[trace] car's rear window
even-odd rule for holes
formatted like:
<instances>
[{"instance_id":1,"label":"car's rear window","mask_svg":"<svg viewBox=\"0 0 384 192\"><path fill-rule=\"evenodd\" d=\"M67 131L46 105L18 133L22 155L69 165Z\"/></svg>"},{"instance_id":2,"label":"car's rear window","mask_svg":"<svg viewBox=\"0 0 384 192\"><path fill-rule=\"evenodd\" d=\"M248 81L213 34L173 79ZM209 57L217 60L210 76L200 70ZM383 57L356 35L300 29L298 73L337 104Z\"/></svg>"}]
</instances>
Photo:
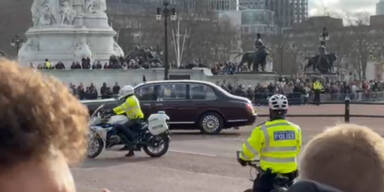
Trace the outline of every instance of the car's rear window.
<instances>
[{"instance_id":1,"label":"car's rear window","mask_svg":"<svg viewBox=\"0 0 384 192\"><path fill-rule=\"evenodd\" d=\"M212 88L206 85L200 84L191 84L190 87L190 95L192 100L215 100L217 97L215 93Z\"/></svg>"}]
</instances>

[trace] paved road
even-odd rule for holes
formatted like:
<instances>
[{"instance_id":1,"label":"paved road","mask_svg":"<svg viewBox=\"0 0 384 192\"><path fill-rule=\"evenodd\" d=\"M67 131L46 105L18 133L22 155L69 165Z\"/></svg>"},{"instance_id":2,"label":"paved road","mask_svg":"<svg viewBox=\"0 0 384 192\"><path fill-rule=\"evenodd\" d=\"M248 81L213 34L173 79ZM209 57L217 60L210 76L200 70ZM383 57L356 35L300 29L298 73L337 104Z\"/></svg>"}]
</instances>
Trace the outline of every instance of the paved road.
<instances>
[{"instance_id":1,"label":"paved road","mask_svg":"<svg viewBox=\"0 0 384 192\"><path fill-rule=\"evenodd\" d=\"M239 130L226 130L221 135L213 136L200 135L198 131L181 131L173 132L173 139L171 144L170 151L166 156L158 159L152 159L148 157L143 153L138 153L136 157L132 158L125 158L123 153L107 152L95 160L88 160L78 167L72 169L80 192L92 192L101 191L102 188L108 188L113 192L124 192L128 191L141 192L157 192L161 191L174 192L178 191L189 192L201 191L208 192L215 192L220 191L227 192L242 191L251 185L249 178L249 168L242 168L236 162L235 157L235 151L241 147L241 144L251 132L254 126L243 127ZM343 118L291 118L290 120L301 126L303 130L305 143L316 134L328 127L343 122ZM335 112L341 112L343 105L337 106L331 105L331 112L327 106L313 107L314 106L301 107L294 107L290 109L290 113L315 113L316 111L321 114ZM371 127L384 136L384 130L382 126L384 119L354 118L351 122ZM369 113L371 114L380 113L384 110L384 106L354 106L353 109L359 113ZM267 119L260 118L256 124L260 123ZM266 110L260 107L260 110Z\"/></svg>"}]
</instances>

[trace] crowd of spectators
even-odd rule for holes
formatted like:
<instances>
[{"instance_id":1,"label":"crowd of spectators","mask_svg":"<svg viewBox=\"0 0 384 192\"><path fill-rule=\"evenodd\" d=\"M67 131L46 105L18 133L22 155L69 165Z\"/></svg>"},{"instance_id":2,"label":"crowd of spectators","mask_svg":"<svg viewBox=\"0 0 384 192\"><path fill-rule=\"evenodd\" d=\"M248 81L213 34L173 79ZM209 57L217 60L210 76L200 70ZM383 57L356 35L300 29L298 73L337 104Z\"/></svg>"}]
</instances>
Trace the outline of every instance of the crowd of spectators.
<instances>
[{"instance_id":1,"label":"crowd of spectators","mask_svg":"<svg viewBox=\"0 0 384 192\"><path fill-rule=\"evenodd\" d=\"M108 62L103 63L99 60L94 60L92 63L91 58L87 57L88 58L82 58L81 61L73 61L71 66L66 67L62 61L58 61L56 64L52 64L47 58L44 63L36 64L30 63L30 67L33 68L49 70L53 69L64 70L68 68L73 69L71 70L78 69L139 69L158 68L163 67L158 54L151 48L143 48L137 47L125 57L121 57L111 56Z\"/></svg>"},{"instance_id":2,"label":"crowd of spectators","mask_svg":"<svg viewBox=\"0 0 384 192\"><path fill-rule=\"evenodd\" d=\"M125 69L123 70L132 69L140 69L159 68L163 68L164 66L158 62L144 63L143 65L140 59L130 59L128 63L125 58L121 57L111 57L109 61L102 64L101 61L94 61L91 66L90 58L83 58L81 63L79 62L73 62L69 68L72 70L80 69L95 70L120 69ZM36 66L31 63L30 66L32 68L36 68L40 70L54 70L52 69L60 70L64 70L68 68L60 61L55 65L48 64L50 65L48 67L46 63L42 64L39 64ZM191 63L178 67L178 69L190 69L198 67L201 68L208 68L207 65L190 62ZM175 66L174 62L169 64L172 66Z\"/></svg>"},{"instance_id":3,"label":"crowd of spectators","mask_svg":"<svg viewBox=\"0 0 384 192\"><path fill-rule=\"evenodd\" d=\"M292 79L282 78L274 82L257 83L256 85L233 85L229 83L221 82L223 83L217 82L216 84L220 85L222 88L235 95L246 97L255 103L260 105L265 104L268 97L274 94L278 93L286 95L292 104L305 104L309 102L314 95L313 88L313 80L307 79ZM365 100L384 99L384 82L380 81L353 81L349 83L345 82L324 80L322 82L324 89L322 90L322 94L327 97L322 97L332 101L344 101L347 95L352 100Z\"/></svg>"},{"instance_id":4,"label":"crowd of spectators","mask_svg":"<svg viewBox=\"0 0 384 192\"><path fill-rule=\"evenodd\" d=\"M354 81L348 84L349 83L343 82L327 82L324 87L325 87L325 92L330 94L331 95L331 99L338 99L339 93L342 92L349 93L350 99L354 100L365 99L374 99L378 97L383 97L383 95L381 96L379 95L383 93L384 89L384 82L380 81L373 80L371 81Z\"/></svg>"},{"instance_id":5,"label":"crowd of spectators","mask_svg":"<svg viewBox=\"0 0 384 192\"><path fill-rule=\"evenodd\" d=\"M232 62L224 62L222 63L217 63L211 70L214 75L231 75L240 72L249 72L249 69L247 65L243 65L239 67L239 64Z\"/></svg>"},{"instance_id":6,"label":"crowd of spectators","mask_svg":"<svg viewBox=\"0 0 384 192\"><path fill-rule=\"evenodd\" d=\"M99 91L97 89L93 83L92 82L89 86L85 87L83 83L79 83L81 84L77 85L71 83L70 82L69 87L73 95L74 95L81 100L94 100L99 98L103 99L112 98L117 96L120 90L120 85L116 82L113 87L110 87L104 82Z\"/></svg>"},{"instance_id":7,"label":"crowd of spectators","mask_svg":"<svg viewBox=\"0 0 384 192\"><path fill-rule=\"evenodd\" d=\"M311 101L314 95L313 86L313 80L307 79L294 79L282 78L274 82L269 82L257 83L256 85L234 84L223 82L217 82L215 83L227 91L232 94L248 98L256 104L259 105L267 104L267 98L272 95L277 93L286 95L292 104L305 104ZM330 101L344 101L347 95L352 100L384 100L384 81L353 81L349 83L338 81L331 81L323 80L322 83L324 88L322 91L323 99ZM118 95L120 88L119 84L116 82L113 86L109 86L105 82L98 91L96 87L93 83L86 87L81 82L79 85L69 84L72 93L82 100L91 100L100 98L103 99L114 97ZM144 76L142 81L146 81Z\"/></svg>"}]
</instances>

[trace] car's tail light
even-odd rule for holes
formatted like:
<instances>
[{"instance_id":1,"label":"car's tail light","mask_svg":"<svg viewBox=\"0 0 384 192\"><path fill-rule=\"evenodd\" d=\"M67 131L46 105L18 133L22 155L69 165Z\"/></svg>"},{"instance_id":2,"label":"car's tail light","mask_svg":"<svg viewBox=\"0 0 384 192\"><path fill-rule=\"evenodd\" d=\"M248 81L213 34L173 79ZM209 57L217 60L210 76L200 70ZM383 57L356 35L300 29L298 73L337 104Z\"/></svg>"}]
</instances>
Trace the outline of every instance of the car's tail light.
<instances>
[{"instance_id":1,"label":"car's tail light","mask_svg":"<svg viewBox=\"0 0 384 192\"><path fill-rule=\"evenodd\" d=\"M248 103L247 102L246 107L249 113L254 114L252 115L256 115L256 112L253 107L252 104Z\"/></svg>"}]
</instances>

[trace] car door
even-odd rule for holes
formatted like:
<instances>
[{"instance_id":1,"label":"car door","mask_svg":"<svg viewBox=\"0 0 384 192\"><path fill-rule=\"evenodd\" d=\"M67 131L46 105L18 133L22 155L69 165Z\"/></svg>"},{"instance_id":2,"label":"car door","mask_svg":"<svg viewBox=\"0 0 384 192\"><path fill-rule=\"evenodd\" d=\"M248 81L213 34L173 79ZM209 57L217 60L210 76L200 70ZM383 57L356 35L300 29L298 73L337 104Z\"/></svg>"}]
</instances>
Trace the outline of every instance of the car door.
<instances>
[{"instance_id":1,"label":"car door","mask_svg":"<svg viewBox=\"0 0 384 192\"><path fill-rule=\"evenodd\" d=\"M170 124L183 124L182 120L184 116L184 112L182 108L187 102L187 85L184 83L165 83L161 84L160 92L158 100L155 104L157 110L165 111L166 113L170 118Z\"/></svg>"},{"instance_id":2,"label":"car door","mask_svg":"<svg viewBox=\"0 0 384 192\"><path fill-rule=\"evenodd\" d=\"M212 87L209 86L204 84L196 83L190 83L188 86L188 105L185 106L185 115L186 121L191 121L198 122L202 113L209 111L215 111L216 109L216 101L218 97L217 96Z\"/></svg>"}]
</instances>

